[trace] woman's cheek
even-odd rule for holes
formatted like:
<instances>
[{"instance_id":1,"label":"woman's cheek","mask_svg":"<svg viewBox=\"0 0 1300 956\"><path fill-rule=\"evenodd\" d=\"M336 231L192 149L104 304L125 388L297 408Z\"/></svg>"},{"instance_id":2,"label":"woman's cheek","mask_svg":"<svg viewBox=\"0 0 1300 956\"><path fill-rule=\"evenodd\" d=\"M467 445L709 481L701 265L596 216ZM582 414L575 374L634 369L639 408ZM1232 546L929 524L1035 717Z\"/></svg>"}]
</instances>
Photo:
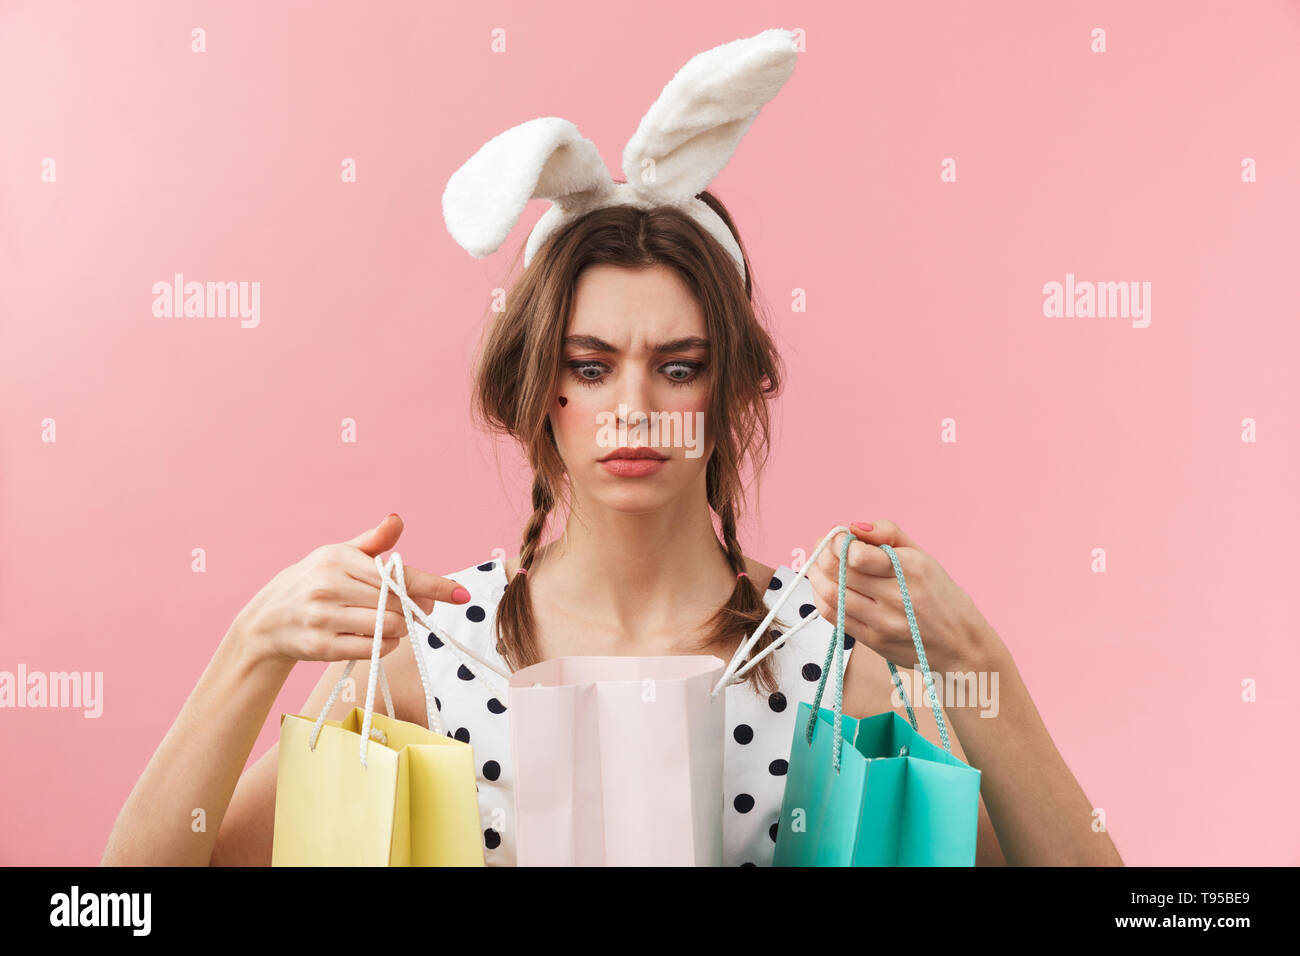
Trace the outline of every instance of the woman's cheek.
<instances>
[{"instance_id":1,"label":"woman's cheek","mask_svg":"<svg viewBox=\"0 0 1300 956\"><path fill-rule=\"evenodd\" d=\"M668 416L659 436L659 445L672 446L671 457L696 460L707 457L708 449L706 423L707 395L672 396L660 411Z\"/></svg>"},{"instance_id":2,"label":"woman's cheek","mask_svg":"<svg viewBox=\"0 0 1300 956\"><path fill-rule=\"evenodd\" d=\"M582 442L600 431L601 422L611 421L615 410L607 407L608 400L595 395L588 399L567 390L557 394L552 411L553 427L570 442ZM708 436L704 434L704 423L708 400L707 392L697 395L668 397L664 403L657 408L646 410L629 409L629 416L637 411L654 412L674 418L674 424L660 432L660 444L695 446L692 454L698 454L699 447L707 441ZM676 422L681 422L681 429L685 434L678 433ZM645 427L650 427L647 419Z\"/></svg>"},{"instance_id":3,"label":"woman's cheek","mask_svg":"<svg viewBox=\"0 0 1300 956\"><path fill-rule=\"evenodd\" d=\"M558 393L553 403L551 411L552 426L558 437L562 435L567 442L585 444L590 442L597 426L596 414L601 410L598 406L599 400L594 397L588 397L567 389Z\"/></svg>"}]
</instances>

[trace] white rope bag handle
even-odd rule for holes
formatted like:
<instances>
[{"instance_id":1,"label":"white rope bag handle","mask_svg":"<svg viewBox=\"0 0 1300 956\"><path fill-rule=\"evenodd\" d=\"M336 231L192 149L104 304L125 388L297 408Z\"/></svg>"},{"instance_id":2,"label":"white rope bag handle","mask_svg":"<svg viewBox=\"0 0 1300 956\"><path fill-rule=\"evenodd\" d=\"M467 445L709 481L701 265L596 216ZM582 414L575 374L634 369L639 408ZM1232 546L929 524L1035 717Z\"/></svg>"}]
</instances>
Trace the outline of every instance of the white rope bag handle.
<instances>
[{"instance_id":1,"label":"white rope bag handle","mask_svg":"<svg viewBox=\"0 0 1300 956\"><path fill-rule=\"evenodd\" d=\"M812 564L837 533L843 531L853 535L852 530L846 526L838 525L830 530L812 552L796 575L784 589L783 593L751 636L740 644L712 691L711 696L716 696L725 685L742 682L750 669L785 643L818 615L810 614L802 619L792 628L786 631L761 652L742 666L746 656L771 624L777 613L794 593L796 583L805 577Z\"/></svg>"},{"instance_id":2,"label":"white rope bag handle","mask_svg":"<svg viewBox=\"0 0 1300 956\"><path fill-rule=\"evenodd\" d=\"M505 694L490 681L482 677L480 668L485 668L508 681L509 675L483 660L455 641L432 621L407 594L402 560L399 553L394 551L386 565L378 555L374 558L381 580L359 751L362 767L368 767L367 759L368 745L371 737L386 745L386 734L372 726L376 681L380 685L389 717L395 716L391 694L381 658L383 626L388 594L391 589L401 602L408 635L413 641L414 617L428 630L436 634L467 668L471 662L475 665L471 670L482 684L500 698ZM437 707L422 650L413 648L425 699L429 729L441 735L448 733ZM315 723L308 745L313 753L320 731L357 661L351 660L347 665L332 690ZM396 573L390 578L390 569Z\"/></svg>"}]
</instances>

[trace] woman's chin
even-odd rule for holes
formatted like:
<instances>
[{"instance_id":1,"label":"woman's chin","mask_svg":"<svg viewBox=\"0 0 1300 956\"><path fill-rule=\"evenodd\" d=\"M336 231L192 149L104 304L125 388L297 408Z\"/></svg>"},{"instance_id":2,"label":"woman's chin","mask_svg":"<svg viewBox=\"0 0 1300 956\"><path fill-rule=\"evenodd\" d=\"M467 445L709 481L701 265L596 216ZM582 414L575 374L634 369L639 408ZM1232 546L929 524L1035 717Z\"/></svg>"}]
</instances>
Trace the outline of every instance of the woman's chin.
<instances>
[{"instance_id":1,"label":"woman's chin","mask_svg":"<svg viewBox=\"0 0 1300 956\"><path fill-rule=\"evenodd\" d=\"M592 496L597 503L612 510L632 514L650 513L660 509L674 498L679 490L652 476L646 479L610 479L607 475L598 488L592 489Z\"/></svg>"}]
</instances>

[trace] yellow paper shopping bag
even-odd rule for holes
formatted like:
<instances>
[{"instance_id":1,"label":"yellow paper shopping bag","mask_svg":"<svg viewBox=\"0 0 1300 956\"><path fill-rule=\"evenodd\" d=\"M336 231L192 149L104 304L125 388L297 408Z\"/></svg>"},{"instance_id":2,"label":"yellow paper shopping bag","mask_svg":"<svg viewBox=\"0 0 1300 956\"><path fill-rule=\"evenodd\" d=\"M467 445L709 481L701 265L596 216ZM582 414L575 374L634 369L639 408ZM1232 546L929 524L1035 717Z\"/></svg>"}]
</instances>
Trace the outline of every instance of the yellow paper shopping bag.
<instances>
[{"instance_id":1,"label":"yellow paper shopping bag","mask_svg":"<svg viewBox=\"0 0 1300 956\"><path fill-rule=\"evenodd\" d=\"M376 556L381 585L365 708L353 708L342 721L326 719L356 661L349 662L318 717L282 714L272 856L272 866L483 866L484 860L472 746L446 736L420 652L416 651L431 729L393 718L392 700L380 657L383 617L389 587L401 598L410 635L413 603L406 594L400 556L395 553L387 566ZM376 677L382 689L389 715L374 712ZM389 582L388 568L396 570L396 583Z\"/></svg>"}]
</instances>

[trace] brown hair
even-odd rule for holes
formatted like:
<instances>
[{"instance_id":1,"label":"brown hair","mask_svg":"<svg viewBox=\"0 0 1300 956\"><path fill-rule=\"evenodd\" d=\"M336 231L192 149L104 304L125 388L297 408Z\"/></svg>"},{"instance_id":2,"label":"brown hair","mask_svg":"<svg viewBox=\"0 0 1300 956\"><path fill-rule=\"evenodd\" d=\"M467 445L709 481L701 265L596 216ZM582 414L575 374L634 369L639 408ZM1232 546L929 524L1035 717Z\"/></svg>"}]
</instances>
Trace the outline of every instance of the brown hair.
<instances>
[{"instance_id":1,"label":"brown hair","mask_svg":"<svg viewBox=\"0 0 1300 956\"><path fill-rule=\"evenodd\" d=\"M747 570L735 529L743 501L742 466L750 459L756 479L766 464L771 439L767 400L777 394L785 371L772 339L758 319L753 302L748 259L729 213L718 199L706 191L698 194L722 219L740 244L746 267L744 280L727 251L687 214L669 206L644 209L623 204L594 210L557 230L545 241L510 289L503 311L493 315L476 364L471 413L492 433L509 435L521 444L533 473L532 514L522 533L521 568L530 568L549 516L561 500L570 501L565 469L547 415L561 375L564 336L578 278L587 265L610 264L634 268L660 264L673 270L691 290L701 306L710 344L709 395L707 417L715 447L706 466L707 499L717 521L728 562L735 573ZM760 591L768 582L752 582L747 575L738 577L728 601L708 622L708 636L697 648L727 659L768 613ZM538 661L527 574L516 574L508 583L496 613L496 647L513 670ZM770 655L748 673L754 687L768 693L777 689ZM769 628L749 656L758 653L782 632Z\"/></svg>"}]
</instances>

